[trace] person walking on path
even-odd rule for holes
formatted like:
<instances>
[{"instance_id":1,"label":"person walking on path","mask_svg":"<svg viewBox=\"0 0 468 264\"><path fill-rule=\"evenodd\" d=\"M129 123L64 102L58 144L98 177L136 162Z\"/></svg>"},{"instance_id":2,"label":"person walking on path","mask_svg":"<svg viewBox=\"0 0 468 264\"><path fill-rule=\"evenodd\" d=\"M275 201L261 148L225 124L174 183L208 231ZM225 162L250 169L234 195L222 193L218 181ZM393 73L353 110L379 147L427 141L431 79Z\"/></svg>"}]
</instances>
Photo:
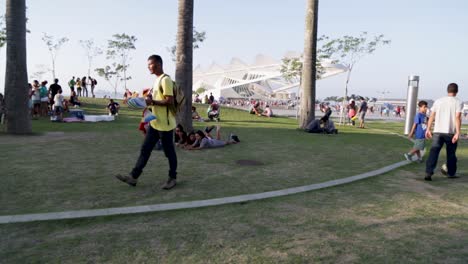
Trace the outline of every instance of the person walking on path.
<instances>
[{"instance_id":1,"label":"person walking on path","mask_svg":"<svg viewBox=\"0 0 468 264\"><path fill-rule=\"evenodd\" d=\"M148 68L151 74L155 74L157 78L154 83L151 93L146 97L146 104L151 107L152 112L157 118L151 122L143 143L141 147L140 154L135 166L128 175L116 175L115 177L121 181L126 183L132 186L136 186L138 179L147 163L154 148L159 140L161 141L164 153L168 160L169 166L168 180L161 188L168 190L172 188L176 185L177 156L176 155L173 137L173 131L176 126L175 114L169 109L174 103L174 91L173 82L169 76L163 73L163 59L158 55L151 55L148 59Z\"/></svg>"},{"instance_id":2,"label":"person walking on path","mask_svg":"<svg viewBox=\"0 0 468 264\"><path fill-rule=\"evenodd\" d=\"M413 154L416 154L418 158L417 161L421 163L422 161L421 151L424 150L425 144L425 135L427 128L426 118L427 106L428 105L426 101L421 101L418 103L419 111L415 114L413 125L409 134L407 138L412 139L414 135L414 145L410 152L403 154L408 161L412 161Z\"/></svg>"},{"instance_id":3,"label":"person walking on path","mask_svg":"<svg viewBox=\"0 0 468 264\"><path fill-rule=\"evenodd\" d=\"M457 166L457 159L456 155L457 145L460 136L461 124L461 113L462 115L463 104L460 99L456 98L458 91L458 85L455 83L449 83L447 90L448 96L437 99L431 109L431 114L428 122L428 126L426 132L426 138L433 138L431 149L426 164L426 170L425 181L431 181L434 170L437 164L439 153L445 143L446 149L447 160L446 162L447 170L441 170L442 173L450 178L457 178L456 174ZM431 132L431 127L434 122L434 133Z\"/></svg>"}]
</instances>

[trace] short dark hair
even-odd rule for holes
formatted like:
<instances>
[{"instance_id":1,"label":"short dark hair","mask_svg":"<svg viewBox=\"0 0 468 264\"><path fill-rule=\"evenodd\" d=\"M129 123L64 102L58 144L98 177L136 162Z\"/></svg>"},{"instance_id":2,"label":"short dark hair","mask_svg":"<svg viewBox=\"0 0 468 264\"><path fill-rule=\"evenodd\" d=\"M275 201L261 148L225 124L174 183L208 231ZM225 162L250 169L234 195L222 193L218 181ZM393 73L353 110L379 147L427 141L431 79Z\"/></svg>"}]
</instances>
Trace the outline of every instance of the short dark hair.
<instances>
[{"instance_id":1,"label":"short dark hair","mask_svg":"<svg viewBox=\"0 0 468 264\"><path fill-rule=\"evenodd\" d=\"M418 106L420 107L429 105L428 104L426 101L422 100L420 102L419 100Z\"/></svg>"},{"instance_id":2,"label":"short dark hair","mask_svg":"<svg viewBox=\"0 0 468 264\"><path fill-rule=\"evenodd\" d=\"M163 65L163 61L161 56L157 55L153 55L149 56L148 60L151 60L161 65L161 66Z\"/></svg>"},{"instance_id":3,"label":"short dark hair","mask_svg":"<svg viewBox=\"0 0 468 264\"><path fill-rule=\"evenodd\" d=\"M54 79L54 82L57 83L59 82L59 79L55 78L57 79Z\"/></svg>"},{"instance_id":4,"label":"short dark hair","mask_svg":"<svg viewBox=\"0 0 468 264\"><path fill-rule=\"evenodd\" d=\"M447 88L447 92L450 93L456 93L454 94L458 93L458 85L455 83L450 83Z\"/></svg>"}]
</instances>

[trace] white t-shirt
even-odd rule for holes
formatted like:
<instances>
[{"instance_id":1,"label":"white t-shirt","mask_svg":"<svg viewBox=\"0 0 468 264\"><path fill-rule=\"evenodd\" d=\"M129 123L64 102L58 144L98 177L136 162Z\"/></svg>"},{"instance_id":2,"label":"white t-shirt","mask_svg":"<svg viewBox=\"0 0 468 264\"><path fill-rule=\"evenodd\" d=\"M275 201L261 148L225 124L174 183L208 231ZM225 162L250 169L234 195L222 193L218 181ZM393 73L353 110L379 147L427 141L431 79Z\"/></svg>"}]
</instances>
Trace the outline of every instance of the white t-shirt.
<instances>
[{"instance_id":1,"label":"white t-shirt","mask_svg":"<svg viewBox=\"0 0 468 264\"><path fill-rule=\"evenodd\" d=\"M435 113L434 133L439 133L456 134L456 114L461 113L463 108L463 104L461 100L455 97L451 96L448 96L437 99L431 109L431 112Z\"/></svg>"},{"instance_id":2,"label":"white t-shirt","mask_svg":"<svg viewBox=\"0 0 468 264\"><path fill-rule=\"evenodd\" d=\"M60 106L64 105L63 104L64 97L62 96L64 95L62 95L58 93L58 95L57 93L54 97L54 105L55 107Z\"/></svg>"},{"instance_id":3,"label":"white t-shirt","mask_svg":"<svg viewBox=\"0 0 468 264\"><path fill-rule=\"evenodd\" d=\"M40 96L40 92L38 87L37 89L33 88L32 91L33 89L34 93L32 97L32 100L39 101L40 101L41 97Z\"/></svg>"}]
</instances>

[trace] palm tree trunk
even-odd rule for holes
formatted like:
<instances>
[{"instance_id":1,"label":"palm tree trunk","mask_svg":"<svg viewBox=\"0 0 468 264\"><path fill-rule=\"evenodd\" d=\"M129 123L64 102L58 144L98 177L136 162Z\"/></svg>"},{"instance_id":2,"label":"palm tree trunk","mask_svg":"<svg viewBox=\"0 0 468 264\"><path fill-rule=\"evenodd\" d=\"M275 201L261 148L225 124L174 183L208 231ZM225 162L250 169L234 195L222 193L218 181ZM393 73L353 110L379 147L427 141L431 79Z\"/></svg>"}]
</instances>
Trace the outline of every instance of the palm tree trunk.
<instances>
[{"instance_id":1,"label":"palm tree trunk","mask_svg":"<svg viewBox=\"0 0 468 264\"><path fill-rule=\"evenodd\" d=\"M32 132L30 114L28 106L29 96L29 91L27 70L26 49L26 7L25 0L6 0L6 21L7 33L6 68L5 91L7 133L14 134L27 134Z\"/></svg>"},{"instance_id":2,"label":"palm tree trunk","mask_svg":"<svg viewBox=\"0 0 468 264\"><path fill-rule=\"evenodd\" d=\"M301 108L300 112L299 127L304 128L313 120L315 119L315 109L316 87L316 59L317 37L318 11L318 0L308 0L307 5L305 27L304 57L302 76L302 84L301 86L302 92L300 108Z\"/></svg>"},{"instance_id":3,"label":"palm tree trunk","mask_svg":"<svg viewBox=\"0 0 468 264\"><path fill-rule=\"evenodd\" d=\"M176 83L183 92L185 97L185 101L181 107L181 112L178 114L177 119L178 123L182 125L187 132L193 130L191 108L192 104L193 60L193 22L194 0L179 0L178 28L176 50Z\"/></svg>"}]
</instances>

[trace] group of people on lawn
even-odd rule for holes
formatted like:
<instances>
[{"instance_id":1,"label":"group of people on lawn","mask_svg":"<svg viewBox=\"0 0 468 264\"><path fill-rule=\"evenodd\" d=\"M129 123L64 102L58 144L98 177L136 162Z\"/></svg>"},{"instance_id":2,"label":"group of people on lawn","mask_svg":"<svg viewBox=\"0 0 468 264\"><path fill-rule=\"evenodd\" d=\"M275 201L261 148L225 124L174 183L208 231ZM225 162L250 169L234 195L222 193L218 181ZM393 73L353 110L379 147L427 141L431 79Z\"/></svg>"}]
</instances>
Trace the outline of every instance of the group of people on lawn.
<instances>
[{"instance_id":1,"label":"group of people on lawn","mask_svg":"<svg viewBox=\"0 0 468 264\"><path fill-rule=\"evenodd\" d=\"M174 94L173 81L168 75L164 74L162 58L158 55L153 55L148 58L148 68L151 74L157 75L153 86L152 93L145 98L146 104L157 118L151 121L142 144L139 156L133 169L127 174L120 174L114 175L117 179L131 186L136 186L139 178L149 159L154 148L160 143L169 164L168 179L161 188L168 190L176 186L177 174L177 158L175 146L191 150L220 147L239 142L238 137L231 134L227 141L221 140L220 126L216 126L216 137L211 136L211 132L215 127L206 127L204 131L198 130L187 134L182 126L176 124L175 113L169 110L174 104ZM437 100L432 108L431 114L426 129L423 125L422 118L418 115L410 137L417 133L417 137L433 138L431 150L426 165L426 175L425 180L431 180L441 147L445 144L447 149L447 175L452 178L456 177L457 159L455 154L458 140L460 136L462 103L455 97L458 92L458 86L452 83L447 87L448 96ZM365 101L361 103L360 112L361 122L360 127L364 128L364 120L366 109ZM423 144L419 141L407 156L418 154ZM196 108L192 108L192 118L199 119L200 115L196 112ZM420 113L428 106L424 101L419 103ZM252 108L253 114L259 115L258 106ZM434 124L434 135L429 128ZM326 116L329 117L330 110L326 108ZM174 143L174 128L176 138Z\"/></svg>"},{"instance_id":2,"label":"group of people on lawn","mask_svg":"<svg viewBox=\"0 0 468 264\"><path fill-rule=\"evenodd\" d=\"M61 117L64 111L67 111L69 106L77 106L81 105L78 99L72 95L69 100L66 100L62 94L62 88L59 84L59 80L54 78L54 83L47 88L48 81L42 81L40 84L38 80L34 80L32 84L29 84L30 89L29 92L29 107L31 111L31 117L34 118L42 117L46 117L50 115L57 115Z\"/></svg>"},{"instance_id":3,"label":"group of people on lawn","mask_svg":"<svg viewBox=\"0 0 468 264\"><path fill-rule=\"evenodd\" d=\"M252 106L249 112L251 113L249 114L253 114L258 116L269 117L269 118L273 116L273 112L269 105L266 105L264 110L260 108L260 103L261 102L257 101Z\"/></svg>"}]
</instances>

